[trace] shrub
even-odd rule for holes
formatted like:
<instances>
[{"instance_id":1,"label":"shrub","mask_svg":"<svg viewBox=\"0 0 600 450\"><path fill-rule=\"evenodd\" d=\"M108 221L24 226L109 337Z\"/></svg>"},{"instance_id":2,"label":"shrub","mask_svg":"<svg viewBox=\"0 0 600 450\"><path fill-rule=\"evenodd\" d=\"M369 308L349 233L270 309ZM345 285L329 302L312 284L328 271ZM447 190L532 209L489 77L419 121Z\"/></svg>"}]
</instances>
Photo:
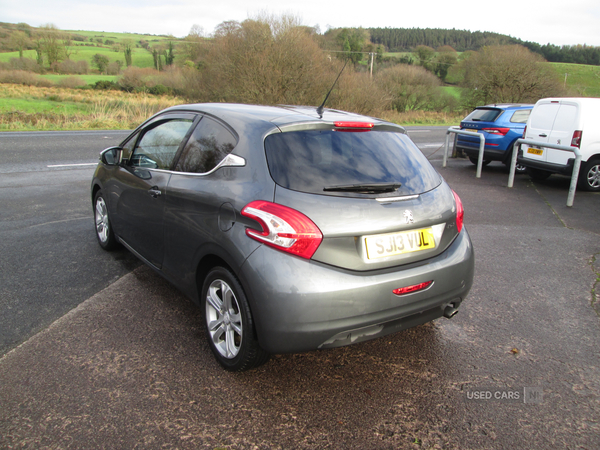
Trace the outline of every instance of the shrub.
<instances>
[{"instance_id":1,"label":"shrub","mask_svg":"<svg viewBox=\"0 0 600 450\"><path fill-rule=\"evenodd\" d=\"M131 66L126 69L118 82L120 88L125 91L130 92L143 92L152 93L156 95L172 94L173 93L179 94L192 89L194 85L194 77L189 76L190 69L182 69L172 66L168 67L165 71L160 71L150 68L140 68ZM192 69L190 70L197 74L196 70Z\"/></svg>"},{"instance_id":2,"label":"shrub","mask_svg":"<svg viewBox=\"0 0 600 450\"><path fill-rule=\"evenodd\" d=\"M126 69L118 82L119 87L126 92L133 92L142 88L146 88L149 82L152 86L156 83L151 83L152 76L158 73L155 69L147 68L140 68L132 66Z\"/></svg>"},{"instance_id":3,"label":"shrub","mask_svg":"<svg viewBox=\"0 0 600 450\"><path fill-rule=\"evenodd\" d=\"M158 84L148 89L150 93L154 95L162 95L171 94L171 89L168 88L162 84Z\"/></svg>"},{"instance_id":4,"label":"shrub","mask_svg":"<svg viewBox=\"0 0 600 450\"><path fill-rule=\"evenodd\" d=\"M87 74L89 69L88 62L83 60L77 61L67 60L56 63L53 67L55 71L61 74Z\"/></svg>"},{"instance_id":5,"label":"shrub","mask_svg":"<svg viewBox=\"0 0 600 450\"><path fill-rule=\"evenodd\" d=\"M93 84L93 89L100 90L119 90L119 85L116 83L112 81L106 80L100 80Z\"/></svg>"},{"instance_id":6,"label":"shrub","mask_svg":"<svg viewBox=\"0 0 600 450\"><path fill-rule=\"evenodd\" d=\"M60 80L58 84L59 86L72 89L78 88L86 85L86 82L81 78L77 76L70 76Z\"/></svg>"},{"instance_id":7,"label":"shrub","mask_svg":"<svg viewBox=\"0 0 600 450\"><path fill-rule=\"evenodd\" d=\"M109 63L106 69L106 73L109 75L117 75L121 72L122 62L120 60L113 62Z\"/></svg>"},{"instance_id":8,"label":"shrub","mask_svg":"<svg viewBox=\"0 0 600 450\"><path fill-rule=\"evenodd\" d=\"M348 72L342 75L325 106L367 115L379 115L385 110L389 109L390 105L389 95L377 84L375 80L365 73L356 73L351 68ZM323 99L327 92L322 93ZM349 70L348 66L345 70Z\"/></svg>"},{"instance_id":9,"label":"shrub","mask_svg":"<svg viewBox=\"0 0 600 450\"><path fill-rule=\"evenodd\" d=\"M451 96L442 94L438 88L441 84L438 78L433 74L422 67L413 65L398 65L381 71L376 75L377 83L388 95L391 100L391 108L399 112L414 110L436 110L440 111L451 107Z\"/></svg>"},{"instance_id":10,"label":"shrub","mask_svg":"<svg viewBox=\"0 0 600 450\"><path fill-rule=\"evenodd\" d=\"M464 85L470 91L467 96L471 98L471 105L491 103L534 102L540 98L558 96L564 94L558 75L547 65L540 64L544 59L540 56L519 45L510 45L506 46L494 46L484 47L480 52L475 52L460 64L464 72Z\"/></svg>"},{"instance_id":11,"label":"shrub","mask_svg":"<svg viewBox=\"0 0 600 450\"><path fill-rule=\"evenodd\" d=\"M321 100L336 75L331 78L331 74L335 71L333 65L304 27L300 26L295 18L285 16L279 19L268 17L247 20L242 23L226 23L217 28L213 44L208 51L202 71L196 73L199 79L194 85L203 85L199 92L190 92L191 96L201 95L212 101L225 101L266 104L315 104Z\"/></svg>"},{"instance_id":12,"label":"shrub","mask_svg":"<svg viewBox=\"0 0 600 450\"><path fill-rule=\"evenodd\" d=\"M8 71L0 71L0 83L5 83L20 84L30 86L49 87L53 85L50 81L45 79L38 75L30 72L19 70L10 70Z\"/></svg>"},{"instance_id":13,"label":"shrub","mask_svg":"<svg viewBox=\"0 0 600 450\"><path fill-rule=\"evenodd\" d=\"M14 70L20 70L32 72L37 73L43 73L44 70L43 67L38 64L36 60L29 58L10 58L10 68Z\"/></svg>"}]
</instances>

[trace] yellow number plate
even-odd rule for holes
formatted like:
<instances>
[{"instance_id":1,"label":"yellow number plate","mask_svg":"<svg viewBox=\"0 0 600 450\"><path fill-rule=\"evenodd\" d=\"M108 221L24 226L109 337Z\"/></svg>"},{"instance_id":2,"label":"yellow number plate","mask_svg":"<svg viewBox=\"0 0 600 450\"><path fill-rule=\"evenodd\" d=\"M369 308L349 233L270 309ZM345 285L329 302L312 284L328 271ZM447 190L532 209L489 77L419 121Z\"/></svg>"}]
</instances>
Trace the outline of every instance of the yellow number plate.
<instances>
[{"instance_id":1,"label":"yellow number plate","mask_svg":"<svg viewBox=\"0 0 600 450\"><path fill-rule=\"evenodd\" d=\"M364 238L367 252L367 257L369 260L431 249L435 249L436 245L432 228L419 229L401 232L378 235L368 236Z\"/></svg>"},{"instance_id":2,"label":"yellow number plate","mask_svg":"<svg viewBox=\"0 0 600 450\"><path fill-rule=\"evenodd\" d=\"M527 151L528 153L533 154L540 156L543 154L543 150L541 149L533 148L529 147Z\"/></svg>"}]
</instances>

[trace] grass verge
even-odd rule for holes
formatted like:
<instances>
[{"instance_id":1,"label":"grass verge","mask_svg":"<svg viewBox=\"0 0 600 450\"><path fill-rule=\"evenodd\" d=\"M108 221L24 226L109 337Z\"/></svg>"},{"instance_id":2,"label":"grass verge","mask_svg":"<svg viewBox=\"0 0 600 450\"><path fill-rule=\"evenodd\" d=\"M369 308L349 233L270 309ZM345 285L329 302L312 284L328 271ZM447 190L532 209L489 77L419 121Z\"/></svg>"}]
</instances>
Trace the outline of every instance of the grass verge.
<instances>
[{"instance_id":1,"label":"grass verge","mask_svg":"<svg viewBox=\"0 0 600 450\"><path fill-rule=\"evenodd\" d=\"M170 106L186 103L185 98L170 96L157 96L141 93L128 93L120 91L98 91L90 89L72 89L57 87L39 87L4 83L0 83L0 131L71 130L102 129L132 129L155 113ZM462 113L455 114L439 112L411 111L403 113L387 111L380 115L383 119L402 125L457 125L463 117Z\"/></svg>"},{"instance_id":2,"label":"grass verge","mask_svg":"<svg viewBox=\"0 0 600 450\"><path fill-rule=\"evenodd\" d=\"M103 91L68 89L56 87L41 87L6 84L0 84L0 99L2 99L0 110L0 131L73 130L100 129L129 129L134 128L153 114L167 107L185 103L184 99L178 97L164 96L159 97L141 93L129 93L118 91Z\"/></svg>"}]
</instances>

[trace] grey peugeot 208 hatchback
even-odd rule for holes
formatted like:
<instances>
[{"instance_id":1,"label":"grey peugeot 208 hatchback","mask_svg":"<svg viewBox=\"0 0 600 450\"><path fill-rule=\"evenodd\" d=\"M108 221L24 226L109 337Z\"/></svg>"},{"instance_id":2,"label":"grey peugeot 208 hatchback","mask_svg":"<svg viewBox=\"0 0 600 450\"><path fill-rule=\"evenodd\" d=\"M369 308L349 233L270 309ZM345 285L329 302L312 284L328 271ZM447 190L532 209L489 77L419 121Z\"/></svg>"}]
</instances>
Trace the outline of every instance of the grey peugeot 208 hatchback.
<instances>
[{"instance_id":1,"label":"grey peugeot 208 hatchback","mask_svg":"<svg viewBox=\"0 0 600 450\"><path fill-rule=\"evenodd\" d=\"M331 348L372 339L442 317L452 317L471 288L474 272L474 251L463 221L463 204L410 139L402 127L381 120L340 111L288 106L273 107L232 104L194 104L168 108L145 121L121 145L103 150L91 186L98 242L108 251L121 244L179 288L203 309L208 342L217 360L228 370L243 371L267 362L269 354Z\"/></svg>"}]
</instances>

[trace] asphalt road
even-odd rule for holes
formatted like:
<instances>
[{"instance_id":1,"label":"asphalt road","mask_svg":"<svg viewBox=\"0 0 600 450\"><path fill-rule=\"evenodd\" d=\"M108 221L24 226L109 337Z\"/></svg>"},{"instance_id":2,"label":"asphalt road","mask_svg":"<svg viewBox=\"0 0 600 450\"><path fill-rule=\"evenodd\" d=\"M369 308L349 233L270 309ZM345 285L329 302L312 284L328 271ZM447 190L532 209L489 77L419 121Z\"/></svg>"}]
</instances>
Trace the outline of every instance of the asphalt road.
<instances>
[{"instance_id":1,"label":"asphalt road","mask_svg":"<svg viewBox=\"0 0 600 450\"><path fill-rule=\"evenodd\" d=\"M128 132L89 132L0 133L0 262L0 356L46 327L83 301L107 286L139 265L137 259L124 250L109 256L98 247L95 237L89 187L99 151L108 146L118 144Z\"/></svg>"},{"instance_id":2,"label":"asphalt road","mask_svg":"<svg viewBox=\"0 0 600 450\"><path fill-rule=\"evenodd\" d=\"M409 128L409 134L464 201L465 221L476 250L476 275L472 291L455 319L444 319L377 340L334 350L275 356L265 366L243 374L225 373L213 359L202 332L198 311L178 291L125 253L107 254L97 250L88 195L90 169L48 168L1 172L8 151L0 134L0 249L1 253L0 332L43 304L48 318L14 340L23 343L0 360L0 448L353 448L376 449L417 448L497 449L600 448L600 323L596 293L600 288L600 194L577 192L574 208L565 207L568 179L553 177L541 184L518 176L513 189L506 188L508 173L500 163L484 168L482 179L475 179L475 167L466 160L451 160L448 168L440 167L445 128ZM93 141L101 148L102 139L84 137L84 142ZM13 167L23 162L11 155Z\"/></svg>"}]
</instances>

